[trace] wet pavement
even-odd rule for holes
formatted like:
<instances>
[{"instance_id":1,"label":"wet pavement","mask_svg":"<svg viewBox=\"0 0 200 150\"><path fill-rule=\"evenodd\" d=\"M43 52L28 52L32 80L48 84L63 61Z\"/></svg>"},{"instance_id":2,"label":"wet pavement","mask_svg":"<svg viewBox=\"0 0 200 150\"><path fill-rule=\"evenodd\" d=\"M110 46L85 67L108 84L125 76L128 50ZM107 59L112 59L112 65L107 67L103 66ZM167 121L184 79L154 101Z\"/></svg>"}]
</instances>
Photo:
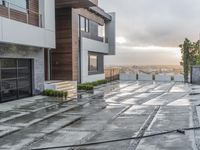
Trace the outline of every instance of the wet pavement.
<instances>
[{"instance_id":1,"label":"wet pavement","mask_svg":"<svg viewBox=\"0 0 200 150\"><path fill-rule=\"evenodd\" d=\"M80 94L78 99L64 103L61 99L38 96L8 103L0 104L0 150L30 150L36 148L57 147L66 145L81 144L100 141L141 136L172 130L183 128L194 127L200 126L199 120L200 116L200 86L180 83L168 82L164 83L158 82L125 82L115 82L96 88L94 94L88 93L84 93ZM72 148L70 149L89 150L196 150L200 149L200 130L191 130L181 134L176 132L143 139L131 140L112 143L81 147ZM54 148L54 150L66 150L71 148Z\"/></svg>"}]
</instances>

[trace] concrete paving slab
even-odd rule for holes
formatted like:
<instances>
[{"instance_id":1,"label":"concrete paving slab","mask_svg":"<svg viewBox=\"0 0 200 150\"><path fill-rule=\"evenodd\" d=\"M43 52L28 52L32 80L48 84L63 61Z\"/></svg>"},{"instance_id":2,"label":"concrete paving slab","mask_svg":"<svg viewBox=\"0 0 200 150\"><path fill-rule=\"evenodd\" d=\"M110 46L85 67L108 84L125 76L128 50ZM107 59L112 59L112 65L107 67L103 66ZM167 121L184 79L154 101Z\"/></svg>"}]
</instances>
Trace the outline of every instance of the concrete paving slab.
<instances>
[{"instance_id":1,"label":"concrete paving slab","mask_svg":"<svg viewBox=\"0 0 200 150\"><path fill-rule=\"evenodd\" d=\"M121 115L141 115L148 114L152 113L155 108L155 106L149 106L139 105L135 105L131 107Z\"/></svg>"},{"instance_id":2,"label":"concrete paving slab","mask_svg":"<svg viewBox=\"0 0 200 150\"><path fill-rule=\"evenodd\" d=\"M0 138L4 137L5 136L20 130L20 128L16 127L11 127L10 125L10 127L6 125L0 125Z\"/></svg>"},{"instance_id":3,"label":"concrete paving slab","mask_svg":"<svg viewBox=\"0 0 200 150\"><path fill-rule=\"evenodd\" d=\"M5 112L0 112L0 123L7 122L5 121L11 120L15 118L23 116L29 114L28 112L22 112L18 111L20 112L14 111L9 111Z\"/></svg>"},{"instance_id":4,"label":"concrete paving slab","mask_svg":"<svg viewBox=\"0 0 200 150\"><path fill-rule=\"evenodd\" d=\"M51 135L44 137L46 138L32 145L33 148L41 148L55 146L59 146L75 144L82 143L86 141L90 136L91 132L81 131L83 132L77 131L68 131L64 129L63 129L59 131L54 133ZM66 147L65 149L67 149Z\"/></svg>"},{"instance_id":5,"label":"concrete paving slab","mask_svg":"<svg viewBox=\"0 0 200 150\"><path fill-rule=\"evenodd\" d=\"M129 116L121 116L117 118L105 128L105 131L118 131L129 130L132 134L136 134L140 129L143 124L144 124L147 119L149 115L133 115Z\"/></svg>"},{"instance_id":6,"label":"concrete paving slab","mask_svg":"<svg viewBox=\"0 0 200 150\"><path fill-rule=\"evenodd\" d=\"M27 127L33 124L37 123L41 121L52 117L63 112L65 112L77 106L71 106L62 108L64 107L61 106L59 107L53 108L49 109L49 108L46 109L41 112L41 111L28 114L11 120L4 122L7 124L11 124L9 125L15 124L15 126L23 127Z\"/></svg>"},{"instance_id":7,"label":"concrete paving slab","mask_svg":"<svg viewBox=\"0 0 200 150\"><path fill-rule=\"evenodd\" d=\"M80 120L70 125L65 128L68 131L88 131L95 132L103 129L103 128L108 122L108 120L91 120L84 119Z\"/></svg>"},{"instance_id":8,"label":"concrete paving slab","mask_svg":"<svg viewBox=\"0 0 200 150\"><path fill-rule=\"evenodd\" d=\"M143 104L148 105L166 105L173 102L178 99L180 99L187 95L188 94L184 92L182 93L165 93L162 95L156 98L150 100Z\"/></svg>"},{"instance_id":9,"label":"concrete paving slab","mask_svg":"<svg viewBox=\"0 0 200 150\"><path fill-rule=\"evenodd\" d=\"M170 92L190 92L191 90L190 86L187 84L181 83L177 83L171 88Z\"/></svg>"},{"instance_id":10,"label":"concrete paving slab","mask_svg":"<svg viewBox=\"0 0 200 150\"><path fill-rule=\"evenodd\" d=\"M119 130L117 131L106 131L101 133L97 135L91 140L89 142L103 141L107 140L116 139L125 138L134 136L135 135L128 130ZM122 142L118 142L106 144L97 145L93 146L80 148L82 150L127 150L129 146L130 142L131 141L124 141Z\"/></svg>"},{"instance_id":11,"label":"concrete paving slab","mask_svg":"<svg viewBox=\"0 0 200 150\"><path fill-rule=\"evenodd\" d=\"M162 135L154 137L143 139L140 142L136 150L195 150L195 148L189 132L187 132L186 135L175 133L164 135ZM150 133L145 133L148 134Z\"/></svg>"},{"instance_id":12,"label":"concrete paving slab","mask_svg":"<svg viewBox=\"0 0 200 150\"><path fill-rule=\"evenodd\" d=\"M162 111L160 110L151 123L147 130L147 131L152 132L165 131L169 130L173 130L183 128L193 127L190 125L192 124L191 119L191 114L190 112L184 113L166 113L168 112L161 113Z\"/></svg>"}]
</instances>

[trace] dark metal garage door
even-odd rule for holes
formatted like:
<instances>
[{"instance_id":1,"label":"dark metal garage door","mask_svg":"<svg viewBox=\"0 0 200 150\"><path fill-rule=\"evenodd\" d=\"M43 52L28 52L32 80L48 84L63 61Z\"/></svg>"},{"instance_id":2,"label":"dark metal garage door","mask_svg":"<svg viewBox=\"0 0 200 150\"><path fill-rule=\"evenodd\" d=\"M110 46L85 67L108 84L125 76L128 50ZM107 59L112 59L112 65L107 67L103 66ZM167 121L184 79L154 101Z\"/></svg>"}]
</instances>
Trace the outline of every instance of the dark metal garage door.
<instances>
[{"instance_id":1,"label":"dark metal garage door","mask_svg":"<svg viewBox=\"0 0 200 150\"><path fill-rule=\"evenodd\" d=\"M22 98L28 97L32 95L32 69L31 60L29 59L0 59L0 102L5 102Z\"/></svg>"}]
</instances>

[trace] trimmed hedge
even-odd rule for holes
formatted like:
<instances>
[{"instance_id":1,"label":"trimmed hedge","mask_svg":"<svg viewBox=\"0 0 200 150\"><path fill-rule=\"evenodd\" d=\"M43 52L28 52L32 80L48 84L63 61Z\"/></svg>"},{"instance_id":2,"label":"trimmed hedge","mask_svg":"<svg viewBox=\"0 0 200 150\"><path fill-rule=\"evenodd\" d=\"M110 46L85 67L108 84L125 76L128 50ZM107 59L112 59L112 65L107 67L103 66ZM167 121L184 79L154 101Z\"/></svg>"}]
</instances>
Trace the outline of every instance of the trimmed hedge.
<instances>
[{"instance_id":1,"label":"trimmed hedge","mask_svg":"<svg viewBox=\"0 0 200 150\"><path fill-rule=\"evenodd\" d=\"M108 81L106 80L97 80L99 81L85 83L81 84L78 85L78 90L84 90L88 91L93 90L95 86L97 86L108 83Z\"/></svg>"},{"instance_id":2,"label":"trimmed hedge","mask_svg":"<svg viewBox=\"0 0 200 150\"><path fill-rule=\"evenodd\" d=\"M44 96L59 97L62 98L64 97L67 98L68 96L68 92L59 91L53 90L44 90L43 93Z\"/></svg>"}]
</instances>

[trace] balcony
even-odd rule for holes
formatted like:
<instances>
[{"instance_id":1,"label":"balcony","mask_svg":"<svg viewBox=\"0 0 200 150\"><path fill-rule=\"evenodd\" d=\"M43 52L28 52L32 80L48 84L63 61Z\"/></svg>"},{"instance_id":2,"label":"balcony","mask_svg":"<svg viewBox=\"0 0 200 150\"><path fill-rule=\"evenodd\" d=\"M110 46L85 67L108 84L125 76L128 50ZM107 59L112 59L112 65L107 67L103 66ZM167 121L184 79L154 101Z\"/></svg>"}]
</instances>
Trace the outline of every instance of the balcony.
<instances>
[{"instance_id":1,"label":"balcony","mask_svg":"<svg viewBox=\"0 0 200 150\"><path fill-rule=\"evenodd\" d=\"M56 8L63 8L67 7L76 8L86 8L98 5L98 0L56 0Z\"/></svg>"},{"instance_id":2,"label":"balcony","mask_svg":"<svg viewBox=\"0 0 200 150\"><path fill-rule=\"evenodd\" d=\"M0 16L3 17L14 20L28 24L33 25L38 27L42 27L42 15L38 13L31 10L27 9L24 8L9 2L5 1L4 2L4 3L0 5Z\"/></svg>"}]
</instances>

